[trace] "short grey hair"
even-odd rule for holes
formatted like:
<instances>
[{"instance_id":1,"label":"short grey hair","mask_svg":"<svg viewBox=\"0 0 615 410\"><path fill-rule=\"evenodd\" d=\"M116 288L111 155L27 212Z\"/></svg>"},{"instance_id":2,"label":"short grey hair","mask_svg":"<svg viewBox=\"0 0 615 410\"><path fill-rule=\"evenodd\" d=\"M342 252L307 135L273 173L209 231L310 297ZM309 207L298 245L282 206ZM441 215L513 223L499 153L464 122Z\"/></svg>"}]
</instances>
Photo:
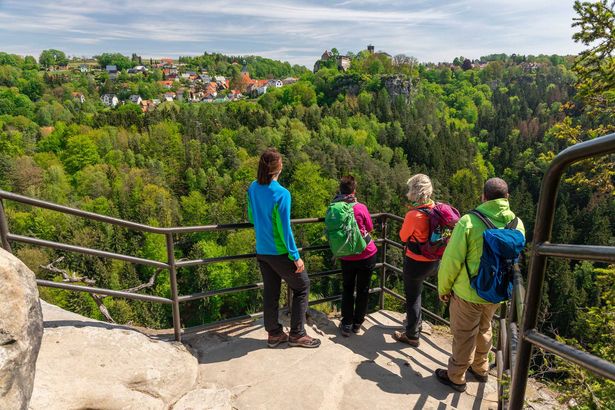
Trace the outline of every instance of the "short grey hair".
<instances>
[{"instance_id":1,"label":"short grey hair","mask_svg":"<svg viewBox=\"0 0 615 410\"><path fill-rule=\"evenodd\" d=\"M507 183L503 179L499 178L491 178L484 183L483 193L485 200L491 200L503 198L507 198L509 192Z\"/></svg>"},{"instance_id":2,"label":"short grey hair","mask_svg":"<svg viewBox=\"0 0 615 410\"><path fill-rule=\"evenodd\" d=\"M422 204L426 203L430 201L433 190L432 183L430 179L427 175L423 174L416 174L410 178L407 182L408 189L407 198L411 201L416 202Z\"/></svg>"}]
</instances>

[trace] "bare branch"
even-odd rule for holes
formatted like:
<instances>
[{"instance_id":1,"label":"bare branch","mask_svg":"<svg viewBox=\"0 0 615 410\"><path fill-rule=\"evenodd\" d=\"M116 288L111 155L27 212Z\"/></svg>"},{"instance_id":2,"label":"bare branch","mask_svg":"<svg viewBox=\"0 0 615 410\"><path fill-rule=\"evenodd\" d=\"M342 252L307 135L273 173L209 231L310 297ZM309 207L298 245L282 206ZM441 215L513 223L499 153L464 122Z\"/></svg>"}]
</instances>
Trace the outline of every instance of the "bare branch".
<instances>
[{"instance_id":1,"label":"bare branch","mask_svg":"<svg viewBox=\"0 0 615 410\"><path fill-rule=\"evenodd\" d=\"M147 283L144 283L134 287L130 288L124 290L125 292L134 293L139 291L143 289L152 287L155 283L155 280L157 276L164 268L159 268L152 275Z\"/></svg>"},{"instance_id":2,"label":"bare branch","mask_svg":"<svg viewBox=\"0 0 615 410\"><path fill-rule=\"evenodd\" d=\"M55 273L61 274L63 278L63 282L73 283L76 282L82 282L90 285L94 285L97 281L84 276L76 276L75 272L70 272L69 270L57 268L57 267L53 265L62 261L63 261L64 257L60 257L47 265L40 265L41 268Z\"/></svg>"},{"instance_id":3,"label":"bare branch","mask_svg":"<svg viewBox=\"0 0 615 410\"><path fill-rule=\"evenodd\" d=\"M115 321L110 314L103 302L103 298L101 295L95 294L90 294L90 295L93 299L97 305L100 311L107 321L111 323L116 323Z\"/></svg>"}]
</instances>

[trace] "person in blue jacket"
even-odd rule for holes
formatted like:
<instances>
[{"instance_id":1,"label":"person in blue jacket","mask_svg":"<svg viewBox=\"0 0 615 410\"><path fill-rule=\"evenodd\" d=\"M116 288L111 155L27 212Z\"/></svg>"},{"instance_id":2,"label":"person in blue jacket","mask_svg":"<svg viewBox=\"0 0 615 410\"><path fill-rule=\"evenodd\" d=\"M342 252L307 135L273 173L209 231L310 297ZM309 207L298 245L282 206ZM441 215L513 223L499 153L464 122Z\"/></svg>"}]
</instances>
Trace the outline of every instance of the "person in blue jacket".
<instances>
[{"instance_id":1,"label":"person in blue jacket","mask_svg":"<svg viewBox=\"0 0 615 410\"><path fill-rule=\"evenodd\" d=\"M288 346L314 348L320 346L320 340L310 337L305 330L305 323L310 283L305 267L297 249L290 223L291 205L291 196L289 191L277 182L283 167L281 155L274 149L267 149L260 157L256 181L252 182L248 190L248 216L255 229L257 258L263 278L264 294L264 320L265 328L268 333L268 346L272 348L288 341ZM290 333L286 334L278 319L279 301L282 278L293 291Z\"/></svg>"}]
</instances>

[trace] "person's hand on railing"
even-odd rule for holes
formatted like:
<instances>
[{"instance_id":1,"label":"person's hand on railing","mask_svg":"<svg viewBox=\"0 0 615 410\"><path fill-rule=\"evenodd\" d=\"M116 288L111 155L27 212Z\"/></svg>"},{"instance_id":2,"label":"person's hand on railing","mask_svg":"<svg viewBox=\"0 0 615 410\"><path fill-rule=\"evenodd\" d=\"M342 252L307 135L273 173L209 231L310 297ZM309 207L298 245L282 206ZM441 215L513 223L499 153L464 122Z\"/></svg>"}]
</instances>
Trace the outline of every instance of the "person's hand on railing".
<instances>
[{"instance_id":1,"label":"person's hand on railing","mask_svg":"<svg viewBox=\"0 0 615 410\"><path fill-rule=\"evenodd\" d=\"M294 261L294 262L297 269L296 269L295 273L301 273L304 271L305 267L303 260L300 258Z\"/></svg>"},{"instance_id":2,"label":"person's hand on railing","mask_svg":"<svg viewBox=\"0 0 615 410\"><path fill-rule=\"evenodd\" d=\"M442 302L447 303L449 302L451 295L450 293L448 294L439 295L439 298Z\"/></svg>"}]
</instances>

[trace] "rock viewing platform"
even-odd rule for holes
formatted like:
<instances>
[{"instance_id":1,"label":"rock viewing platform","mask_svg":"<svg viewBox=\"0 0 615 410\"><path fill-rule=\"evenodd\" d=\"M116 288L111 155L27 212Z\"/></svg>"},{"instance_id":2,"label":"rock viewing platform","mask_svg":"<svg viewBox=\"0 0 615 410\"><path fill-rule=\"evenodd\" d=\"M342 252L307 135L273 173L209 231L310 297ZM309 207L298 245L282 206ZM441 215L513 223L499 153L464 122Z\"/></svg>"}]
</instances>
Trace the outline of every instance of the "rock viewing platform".
<instances>
[{"instance_id":1,"label":"rock viewing platform","mask_svg":"<svg viewBox=\"0 0 615 410\"><path fill-rule=\"evenodd\" d=\"M359 335L343 338L337 330L338 320L311 309L308 331L312 336L321 338L322 346L317 349L290 348L283 345L275 349L266 348L266 334L261 320L239 322L204 331L184 334L184 345L171 341L172 333L147 334L142 330L102 322L80 316L43 302L44 334L38 362L30 409L185 409L386 409L390 408L437 409L497 409L497 382L493 374L487 384L479 384L468 375L468 390L460 394L439 383L432 374L435 368L446 366L451 346L451 337L446 328L433 327L430 335L423 335L419 349L403 345L393 340L390 334L402 326L403 314L381 310L369 315ZM527 400L534 409L558 408L554 394L536 383L529 383Z\"/></svg>"}]
</instances>

